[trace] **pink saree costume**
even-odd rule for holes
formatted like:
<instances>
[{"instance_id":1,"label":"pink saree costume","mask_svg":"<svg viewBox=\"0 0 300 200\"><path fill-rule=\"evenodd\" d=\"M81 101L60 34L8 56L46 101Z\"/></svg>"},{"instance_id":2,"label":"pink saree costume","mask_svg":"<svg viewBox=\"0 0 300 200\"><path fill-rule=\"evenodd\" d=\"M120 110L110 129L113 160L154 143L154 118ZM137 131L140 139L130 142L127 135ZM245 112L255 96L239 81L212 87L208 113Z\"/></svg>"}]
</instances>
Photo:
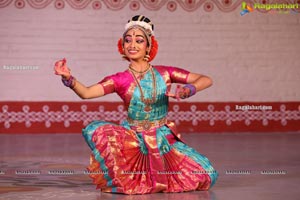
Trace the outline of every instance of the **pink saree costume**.
<instances>
[{"instance_id":1,"label":"pink saree costume","mask_svg":"<svg viewBox=\"0 0 300 200\"><path fill-rule=\"evenodd\" d=\"M168 98L165 94L170 88L172 83L186 83L189 72L179 68L162 66L153 66L154 77L156 82L156 99L151 105L151 111L146 113L145 103L141 101L141 93L132 75L128 70L105 78L98 84L102 84L105 94L116 92L123 100L129 116L120 125L103 121L94 121L88 125L83 130L83 135L92 152L90 157L89 174L93 181L102 192L106 192L132 194L142 194L160 192L178 192L198 190L208 190L215 182L218 175L207 158L188 146L181 140L174 123L167 121L166 117L168 109ZM145 98L151 99L153 94L153 76L149 70L140 82L141 87Z\"/></svg>"}]
</instances>

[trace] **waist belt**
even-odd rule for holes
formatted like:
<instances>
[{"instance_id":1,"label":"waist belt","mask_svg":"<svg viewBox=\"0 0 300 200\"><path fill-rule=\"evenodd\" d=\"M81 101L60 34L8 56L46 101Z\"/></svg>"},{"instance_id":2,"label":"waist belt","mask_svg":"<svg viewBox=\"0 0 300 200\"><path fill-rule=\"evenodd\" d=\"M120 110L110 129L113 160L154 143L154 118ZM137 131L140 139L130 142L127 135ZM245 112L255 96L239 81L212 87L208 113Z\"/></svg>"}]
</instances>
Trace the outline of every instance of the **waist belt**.
<instances>
[{"instance_id":1,"label":"waist belt","mask_svg":"<svg viewBox=\"0 0 300 200\"><path fill-rule=\"evenodd\" d=\"M167 119L165 117L161 119L152 121L146 120L135 120L128 117L127 120L132 129L133 129L138 132L140 132L144 131L149 130L155 127L160 127L167 123Z\"/></svg>"}]
</instances>

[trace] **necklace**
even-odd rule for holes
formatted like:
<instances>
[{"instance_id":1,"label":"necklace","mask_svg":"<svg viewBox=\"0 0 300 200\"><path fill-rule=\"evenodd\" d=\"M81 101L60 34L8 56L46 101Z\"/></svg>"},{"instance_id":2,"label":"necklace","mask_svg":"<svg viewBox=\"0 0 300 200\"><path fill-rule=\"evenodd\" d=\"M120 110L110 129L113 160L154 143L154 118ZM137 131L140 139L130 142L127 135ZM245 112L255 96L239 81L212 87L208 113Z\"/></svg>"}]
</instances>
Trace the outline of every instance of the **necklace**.
<instances>
[{"instance_id":1,"label":"necklace","mask_svg":"<svg viewBox=\"0 0 300 200\"><path fill-rule=\"evenodd\" d=\"M141 101L146 105L144 109L145 112L150 112L152 109L151 104L155 103L156 99L156 86L155 75L153 71L153 68L149 65L148 69L144 72L144 73L150 69L152 76L153 91L152 95L152 99L145 99L143 91L141 86L139 82L133 72L135 71L130 69L132 68L129 68L131 73L132 73L133 76L135 81L136 82L138 87L140 91L141 97Z\"/></svg>"},{"instance_id":2,"label":"necklace","mask_svg":"<svg viewBox=\"0 0 300 200\"><path fill-rule=\"evenodd\" d=\"M131 70L136 73L142 74L147 72L150 68L150 64L148 62L148 67L143 71L138 71L133 68L132 67L131 63L129 66L130 70Z\"/></svg>"},{"instance_id":3,"label":"necklace","mask_svg":"<svg viewBox=\"0 0 300 200\"><path fill-rule=\"evenodd\" d=\"M148 67L143 71L138 71L133 68L132 67L131 63L129 66L129 69L134 72L139 74L138 79L142 79L146 73L150 70L150 66L151 67L149 63L148 62Z\"/></svg>"}]
</instances>

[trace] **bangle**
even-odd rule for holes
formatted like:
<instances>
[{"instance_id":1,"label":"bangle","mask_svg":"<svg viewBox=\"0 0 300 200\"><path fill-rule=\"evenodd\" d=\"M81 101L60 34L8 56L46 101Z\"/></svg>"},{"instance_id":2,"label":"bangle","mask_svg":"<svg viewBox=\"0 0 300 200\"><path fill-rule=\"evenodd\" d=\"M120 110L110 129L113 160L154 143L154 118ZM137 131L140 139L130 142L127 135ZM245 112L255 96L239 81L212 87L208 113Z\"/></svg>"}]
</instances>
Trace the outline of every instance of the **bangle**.
<instances>
[{"instance_id":1,"label":"bangle","mask_svg":"<svg viewBox=\"0 0 300 200\"><path fill-rule=\"evenodd\" d=\"M73 89L75 87L76 79L75 77L71 76L70 75L69 79L62 78L62 81L65 86L70 88Z\"/></svg>"},{"instance_id":2,"label":"bangle","mask_svg":"<svg viewBox=\"0 0 300 200\"><path fill-rule=\"evenodd\" d=\"M196 87L194 85L190 84L186 84L184 87L184 88L188 88L190 91L188 98L189 97L190 97L196 94Z\"/></svg>"}]
</instances>

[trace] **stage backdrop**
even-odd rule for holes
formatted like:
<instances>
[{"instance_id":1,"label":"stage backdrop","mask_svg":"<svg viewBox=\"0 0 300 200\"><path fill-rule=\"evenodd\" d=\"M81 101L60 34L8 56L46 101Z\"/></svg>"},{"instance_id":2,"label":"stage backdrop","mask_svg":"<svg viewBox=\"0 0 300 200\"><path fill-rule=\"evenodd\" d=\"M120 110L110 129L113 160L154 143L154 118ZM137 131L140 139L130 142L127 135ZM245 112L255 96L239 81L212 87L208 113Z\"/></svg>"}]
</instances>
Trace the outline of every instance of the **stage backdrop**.
<instances>
[{"instance_id":1,"label":"stage backdrop","mask_svg":"<svg viewBox=\"0 0 300 200\"><path fill-rule=\"evenodd\" d=\"M212 0L132 0L80 0L1 0L0 6L0 133L80 133L82 128L91 120L106 120L118 123L127 116L118 96L114 94L92 100L82 100L62 84L59 77L53 74L53 64L57 60L65 57L73 75L84 84L89 85L96 83L106 76L126 69L129 63L121 59L117 51L117 41L122 35L125 23L134 15L141 14L149 17L153 21L155 35L159 43L159 52L152 64L157 64L181 67L194 72L206 74L214 80L213 86L185 101L179 102L173 101L170 107L169 119L176 122L181 132L264 132L300 131L300 94L299 90L300 72L300 5L300 1L288 0L283 2L294 8L281 10L267 8L277 6L276 1L256 1L256 6L252 1Z\"/></svg>"}]
</instances>

